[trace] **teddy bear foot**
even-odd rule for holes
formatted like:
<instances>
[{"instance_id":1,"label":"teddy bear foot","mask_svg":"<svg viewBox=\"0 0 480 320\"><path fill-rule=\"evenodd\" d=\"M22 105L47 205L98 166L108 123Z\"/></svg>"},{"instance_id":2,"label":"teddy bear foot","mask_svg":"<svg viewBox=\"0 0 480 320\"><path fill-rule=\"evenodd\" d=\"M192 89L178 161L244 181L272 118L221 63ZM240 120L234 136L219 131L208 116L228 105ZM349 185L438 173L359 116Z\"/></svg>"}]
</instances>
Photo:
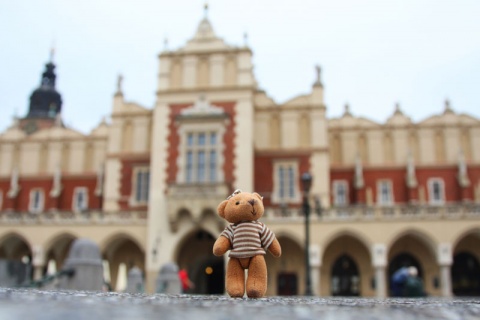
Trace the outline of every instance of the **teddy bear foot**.
<instances>
[{"instance_id":1,"label":"teddy bear foot","mask_svg":"<svg viewBox=\"0 0 480 320\"><path fill-rule=\"evenodd\" d=\"M251 290L247 290L247 296L250 298L260 298L264 296L264 292L260 291L262 290L257 290L253 289Z\"/></svg>"}]
</instances>

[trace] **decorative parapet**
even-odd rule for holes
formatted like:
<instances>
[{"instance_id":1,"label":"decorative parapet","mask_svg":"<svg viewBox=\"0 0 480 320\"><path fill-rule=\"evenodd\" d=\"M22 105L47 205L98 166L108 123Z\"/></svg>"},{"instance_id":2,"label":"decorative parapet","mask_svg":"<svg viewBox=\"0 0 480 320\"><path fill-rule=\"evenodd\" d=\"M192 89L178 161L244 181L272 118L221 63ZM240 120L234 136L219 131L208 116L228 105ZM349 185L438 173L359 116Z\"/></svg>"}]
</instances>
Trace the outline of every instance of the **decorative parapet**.
<instances>
[{"instance_id":1,"label":"decorative parapet","mask_svg":"<svg viewBox=\"0 0 480 320\"><path fill-rule=\"evenodd\" d=\"M0 224L7 225L146 225L147 219L147 211L129 211L113 212L91 211L82 212L64 211L46 212L38 214L33 214L28 212L9 211L5 212L0 212Z\"/></svg>"},{"instance_id":2,"label":"decorative parapet","mask_svg":"<svg viewBox=\"0 0 480 320\"><path fill-rule=\"evenodd\" d=\"M480 219L480 203L457 203L440 206L420 205L401 205L388 207L376 206L349 206L325 209L322 210L321 215L315 214L311 214L310 218L312 221L329 222L338 222L343 221L347 222L356 221L381 221L430 220L451 220L474 219ZM263 219L272 222L304 222L304 215L301 208L290 208L286 210L283 208L266 208Z\"/></svg>"}]
</instances>

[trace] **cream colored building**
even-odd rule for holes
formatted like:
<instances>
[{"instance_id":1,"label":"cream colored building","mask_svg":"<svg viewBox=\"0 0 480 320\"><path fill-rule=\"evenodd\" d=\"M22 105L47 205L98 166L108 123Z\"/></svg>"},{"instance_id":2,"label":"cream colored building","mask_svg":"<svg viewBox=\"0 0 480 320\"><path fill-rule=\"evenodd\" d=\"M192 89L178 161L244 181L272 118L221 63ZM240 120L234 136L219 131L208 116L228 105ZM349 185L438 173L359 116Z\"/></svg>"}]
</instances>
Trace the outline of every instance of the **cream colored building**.
<instances>
[{"instance_id":1,"label":"cream colored building","mask_svg":"<svg viewBox=\"0 0 480 320\"><path fill-rule=\"evenodd\" d=\"M267 255L269 274L269 295L305 293L305 217L302 211L301 173L308 172L314 177L309 196L311 209L310 234L310 268L313 292L318 295L388 296L390 275L403 265L416 265L429 295L480 295L480 149L480 120L454 111L447 101L443 112L415 124L397 106L385 124L354 116L347 106L343 116L337 119L327 119L319 67L309 93L279 104L258 88L253 71L252 50L245 46L232 46L216 36L208 19L204 17L192 38L181 48L160 53L156 104L152 109L125 101L120 77L114 97L110 122L102 121L88 136L67 128L61 122L59 108L40 116L30 113L0 135L0 258L15 260L30 256L35 278L40 278L53 263L60 268L73 238L87 237L99 244L114 289L123 289L117 281L118 271L136 265L144 271L147 292L155 292L155 280L162 265L172 260L188 270L198 293L222 293L225 259L212 256L212 245L226 224L216 214L216 206L236 188L263 194L266 211L262 220L275 232L283 248L283 256L277 260ZM55 90L43 84L52 77L48 64L39 90Z\"/></svg>"}]
</instances>

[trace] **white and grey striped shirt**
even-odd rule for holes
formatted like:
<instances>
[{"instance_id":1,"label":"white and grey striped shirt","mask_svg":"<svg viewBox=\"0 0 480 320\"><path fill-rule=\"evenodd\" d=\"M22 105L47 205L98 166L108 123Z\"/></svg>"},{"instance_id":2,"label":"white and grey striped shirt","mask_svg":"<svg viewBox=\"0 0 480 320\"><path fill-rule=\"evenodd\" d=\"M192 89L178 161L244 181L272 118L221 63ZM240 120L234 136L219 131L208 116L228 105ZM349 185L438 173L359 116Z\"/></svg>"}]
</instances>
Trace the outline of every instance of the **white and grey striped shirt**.
<instances>
[{"instance_id":1,"label":"white and grey striped shirt","mask_svg":"<svg viewBox=\"0 0 480 320\"><path fill-rule=\"evenodd\" d=\"M273 232L261 222L257 221L245 221L234 224L231 224L225 228L221 235L229 239L232 245L232 249L228 257L237 258L248 258L257 255L265 255L265 251L271 244L275 238L275 236Z\"/></svg>"}]
</instances>

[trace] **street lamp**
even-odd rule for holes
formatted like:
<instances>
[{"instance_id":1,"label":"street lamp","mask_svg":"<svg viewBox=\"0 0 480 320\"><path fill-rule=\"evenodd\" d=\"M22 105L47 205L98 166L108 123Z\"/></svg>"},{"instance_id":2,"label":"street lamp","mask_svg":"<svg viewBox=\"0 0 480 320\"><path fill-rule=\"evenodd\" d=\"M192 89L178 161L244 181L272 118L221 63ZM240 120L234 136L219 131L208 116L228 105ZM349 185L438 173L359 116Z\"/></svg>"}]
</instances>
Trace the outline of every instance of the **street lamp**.
<instances>
[{"instance_id":1,"label":"street lamp","mask_svg":"<svg viewBox=\"0 0 480 320\"><path fill-rule=\"evenodd\" d=\"M305 217L305 271L306 275L305 290L305 295L309 296L313 295L311 285L310 262L309 247L310 243L309 242L310 238L309 233L310 215L309 192L311 187L312 181L312 176L309 172L304 172L301 177L301 182L303 190L303 209Z\"/></svg>"}]
</instances>

